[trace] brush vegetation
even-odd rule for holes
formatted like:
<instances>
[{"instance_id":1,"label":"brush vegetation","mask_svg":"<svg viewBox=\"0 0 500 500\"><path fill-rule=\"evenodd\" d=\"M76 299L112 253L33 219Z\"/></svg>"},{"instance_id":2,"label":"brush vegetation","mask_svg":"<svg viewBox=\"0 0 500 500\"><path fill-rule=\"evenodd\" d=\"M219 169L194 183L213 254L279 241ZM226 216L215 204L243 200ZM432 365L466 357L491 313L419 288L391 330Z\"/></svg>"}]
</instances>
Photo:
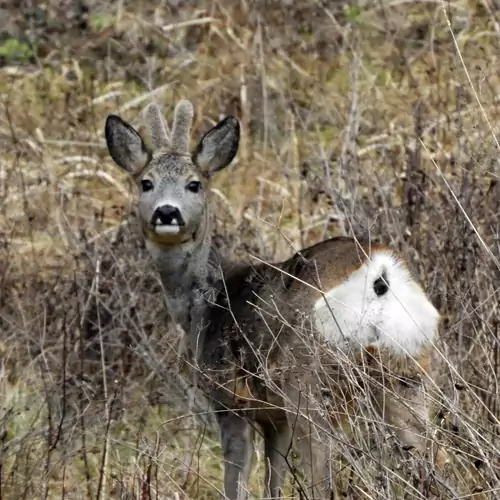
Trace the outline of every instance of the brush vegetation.
<instances>
[{"instance_id":1,"label":"brush vegetation","mask_svg":"<svg viewBox=\"0 0 500 500\"><path fill-rule=\"evenodd\" d=\"M158 280L140 236L134 211L135 187L112 163L102 137L106 115L114 112L139 127L142 108L156 98L169 118L179 98L191 99L196 109L192 137L198 137L227 113L239 117L243 130L237 161L214 181L211 203L217 239L237 259L279 260L324 238L337 235L366 236L402 251L443 317L432 390L435 439L452 455L446 474L402 484L380 463L369 477L348 461L339 465L339 494L346 498L498 498L500 485L499 401L500 319L498 307L500 196L497 131L499 90L500 16L491 0L440 2L262 0L134 1L68 0L62 3L50 0L41 4L3 2L0 8L0 388L0 498L215 499L220 493L223 469L217 431L205 401L194 393L178 356L179 340L167 317ZM251 486L254 499L263 489L263 464L259 455ZM412 457L399 459L399 469L412 468ZM297 490L289 483L286 495L298 499Z\"/></svg>"}]
</instances>

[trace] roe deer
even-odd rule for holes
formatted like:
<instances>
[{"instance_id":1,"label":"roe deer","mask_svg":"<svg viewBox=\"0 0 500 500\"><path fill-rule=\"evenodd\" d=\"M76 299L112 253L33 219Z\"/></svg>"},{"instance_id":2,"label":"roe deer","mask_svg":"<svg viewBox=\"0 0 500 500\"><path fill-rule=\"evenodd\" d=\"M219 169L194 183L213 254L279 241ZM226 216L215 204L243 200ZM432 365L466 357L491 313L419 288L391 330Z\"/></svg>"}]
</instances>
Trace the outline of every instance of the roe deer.
<instances>
[{"instance_id":1,"label":"roe deer","mask_svg":"<svg viewBox=\"0 0 500 500\"><path fill-rule=\"evenodd\" d=\"M218 420L224 457L224 494L231 500L245 499L252 465L254 430L259 429L264 437L266 498L280 498L292 443L296 445L306 474L308 493L316 498L330 498L326 492L327 426L339 428L357 411L361 402L350 387L352 377L341 372L348 359L370 374L370 400L386 426L392 427L403 443L425 454L428 442L425 432L428 415L421 378L428 370L430 350L437 334L439 315L398 254L387 247L344 237L331 238L298 252L288 260L274 264L247 265L225 261L212 242L207 198L211 176L231 163L238 149L240 130L238 119L229 115L208 131L191 154L189 147L193 110L190 101L182 100L176 105L171 133L157 104L150 104L145 111L151 139L151 152L135 129L116 115L108 115L105 127L106 142L113 161L133 176L139 188L139 217L144 238L162 282L169 315L186 335L191 362L199 372L198 384L211 401ZM321 407L329 411L311 410L322 398L329 400ZM316 370L320 360L325 367Z\"/></svg>"}]
</instances>

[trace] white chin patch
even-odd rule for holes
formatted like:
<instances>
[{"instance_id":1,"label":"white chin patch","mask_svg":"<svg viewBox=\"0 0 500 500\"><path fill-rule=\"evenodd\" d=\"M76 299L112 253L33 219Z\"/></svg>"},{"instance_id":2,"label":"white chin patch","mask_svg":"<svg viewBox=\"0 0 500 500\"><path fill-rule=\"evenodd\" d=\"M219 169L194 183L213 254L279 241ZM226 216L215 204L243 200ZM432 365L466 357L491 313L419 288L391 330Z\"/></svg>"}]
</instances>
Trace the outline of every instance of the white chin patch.
<instances>
[{"instance_id":1,"label":"white chin patch","mask_svg":"<svg viewBox=\"0 0 500 500\"><path fill-rule=\"evenodd\" d=\"M155 228L155 232L160 235L167 235L178 234L180 231L180 227L177 225L163 224L165 225L156 225Z\"/></svg>"}]
</instances>

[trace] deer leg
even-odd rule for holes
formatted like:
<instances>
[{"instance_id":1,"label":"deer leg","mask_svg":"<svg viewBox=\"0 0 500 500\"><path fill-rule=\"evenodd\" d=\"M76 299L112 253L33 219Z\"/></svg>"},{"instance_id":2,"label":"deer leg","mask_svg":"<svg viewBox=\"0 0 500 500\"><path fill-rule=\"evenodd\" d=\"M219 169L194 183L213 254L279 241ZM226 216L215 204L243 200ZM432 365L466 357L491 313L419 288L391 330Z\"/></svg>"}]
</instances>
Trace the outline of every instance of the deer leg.
<instances>
[{"instance_id":1,"label":"deer leg","mask_svg":"<svg viewBox=\"0 0 500 500\"><path fill-rule=\"evenodd\" d=\"M264 435L265 457L265 498L274 499L278 499L282 498L282 489L287 467L287 456L291 446L291 434L288 422L285 420L280 422L268 422L262 426Z\"/></svg>"},{"instance_id":2,"label":"deer leg","mask_svg":"<svg viewBox=\"0 0 500 500\"><path fill-rule=\"evenodd\" d=\"M324 444L328 438L324 436L325 440L319 440L317 436L313 436L308 429L310 426L309 422L297 422L295 430L297 434L295 441L297 450L299 457L299 466L305 476L305 483L300 484L301 496L313 500L324 500L337 497L332 495L332 489L333 485L330 478L327 474L327 464L329 460L329 456L327 448Z\"/></svg>"},{"instance_id":3,"label":"deer leg","mask_svg":"<svg viewBox=\"0 0 500 500\"><path fill-rule=\"evenodd\" d=\"M244 418L233 412L227 411L218 413L218 419L222 446L224 458L224 490L225 498L232 500L246 500L248 496L248 485L252 464L254 448L254 427Z\"/></svg>"},{"instance_id":4,"label":"deer leg","mask_svg":"<svg viewBox=\"0 0 500 500\"><path fill-rule=\"evenodd\" d=\"M329 438L323 430L327 428L327 423L317 410L317 403L309 399L306 393L289 384L287 388L287 395L286 402L288 410L287 414L289 425L289 430L299 456L299 467L303 473L305 481L298 480L300 496L313 500L317 500L331 498L332 479L329 475L327 465L330 459L329 446Z\"/></svg>"},{"instance_id":5,"label":"deer leg","mask_svg":"<svg viewBox=\"0 0 500 500\"><path fill-rule=\"evenodd\" d=\"M416 449L422 458L427 456L430 450L431 439L428 435L429 414L429 410L424 389L418 382L414 386L398 388L397 393L390 391L384 394L381 391L377 396L377 403L385 421L393 429L403 445ZM446 452L438 448L435 458L435 462L438 470L443 467L447 459Z\"/></svg>"}]
</instances>

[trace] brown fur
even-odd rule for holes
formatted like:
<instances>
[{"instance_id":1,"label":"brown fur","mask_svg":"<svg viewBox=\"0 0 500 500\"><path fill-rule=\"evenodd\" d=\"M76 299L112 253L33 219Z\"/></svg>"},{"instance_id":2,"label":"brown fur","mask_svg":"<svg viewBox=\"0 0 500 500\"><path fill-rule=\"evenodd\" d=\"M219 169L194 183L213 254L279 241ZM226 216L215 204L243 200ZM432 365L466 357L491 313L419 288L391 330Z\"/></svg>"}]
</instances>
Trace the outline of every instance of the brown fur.
<instances>
[{"instance_id":1,"label":"brown fur","mask_svg":"<svg viewBox=\"0 0 500 500\"><path fill-rule=\"evenodd\" d=\"M430 371L430 348L416 359L398 355L370 346L349 359L339 355L335 348L325 340L311 337L308 314L322 292L338 285L354 270L359 268L374 251L389 251L386 247L344 238L337 238L316 244L275 267L264 265L252 268L242 265L226 268L223 297L229 297L228 304L222 299L213 310L206 336L219 339L217 351L205 350L202 357L207 360L204 372L211 384L210 366L217 365L220 379L228 376L222 367L241 367L245 383L238 384L234 391L238 397L238 409L253 410L251 418L260 423L287 418L302 455L312 457L301 462L311 480L325 475L324 465L331 450L323 444L331 441L328 433L317 429L338 429L347 435L352 435L352 424L367 405L372 408L371 418L382 422L399 436L404 444L415 449L422 456L426 455L429 442L426 429L428 410L424 382ZM250 353L257 345L259 353L256 363ZM246 356L238 355L238 348L248 347ZM275 408L285 407L284 415ZM314 494L323 499L319 488ZM439 459L437 465L442 467L444 459Z\"/></svg>"}]
</instances>

